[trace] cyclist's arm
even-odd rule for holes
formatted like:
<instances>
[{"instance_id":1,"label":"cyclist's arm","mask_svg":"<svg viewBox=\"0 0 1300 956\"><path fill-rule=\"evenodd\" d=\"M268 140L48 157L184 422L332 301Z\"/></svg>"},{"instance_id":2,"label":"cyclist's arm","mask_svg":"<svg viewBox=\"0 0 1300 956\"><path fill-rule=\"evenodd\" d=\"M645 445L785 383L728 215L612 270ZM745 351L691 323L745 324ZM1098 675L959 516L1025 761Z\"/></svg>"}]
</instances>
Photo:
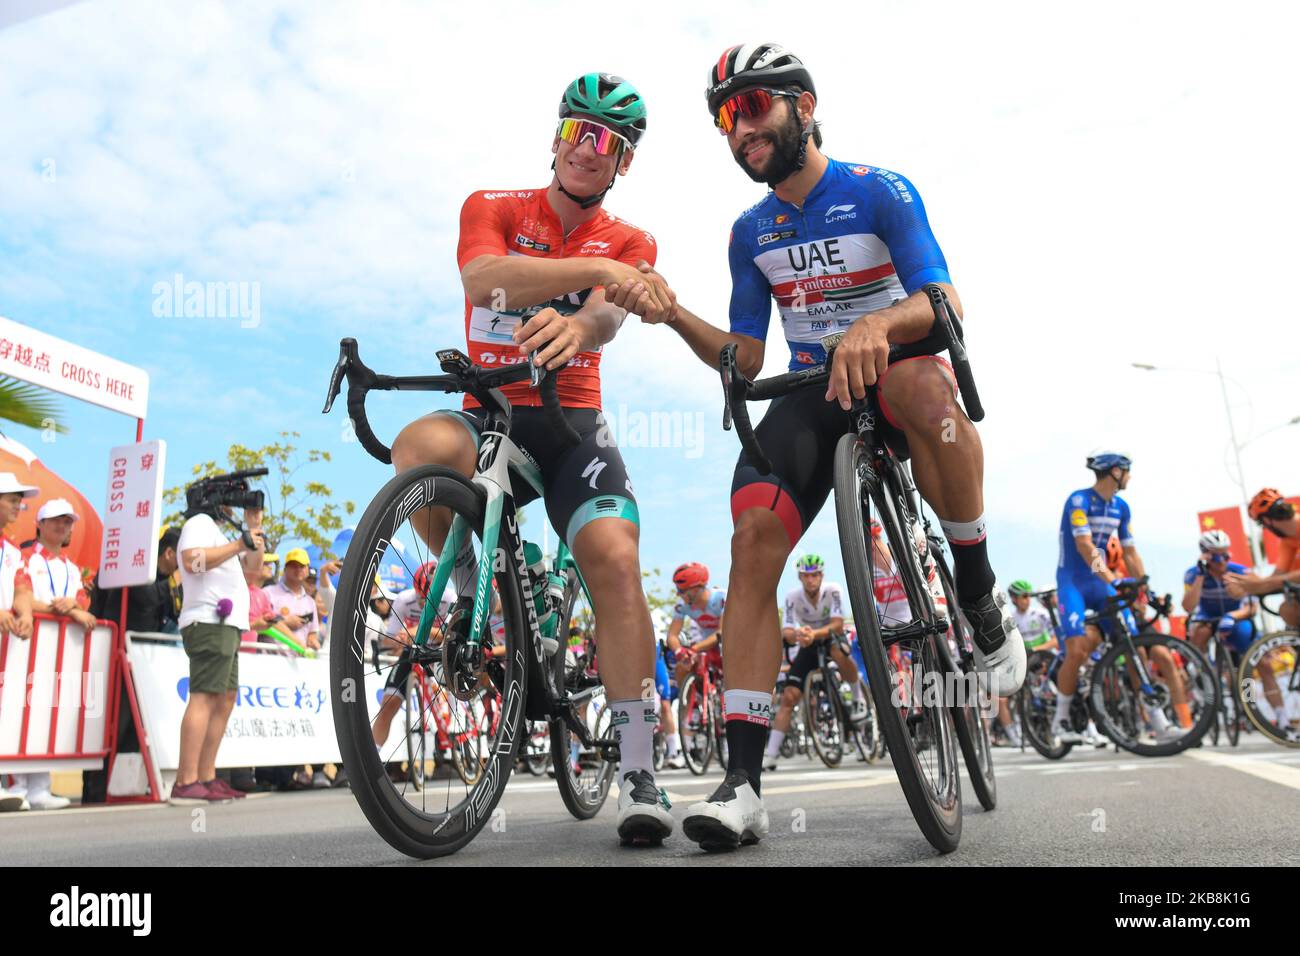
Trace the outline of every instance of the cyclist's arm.
<instances>
[{"instance_id":1,"label":"cyclist's arm","mask_svg":"<svg viewBox=\"0 0 1300 956\"><path fill-rule=\"evenodd\" d=\"M579 324L582 330L582 344L579 351L588 351L593 350L613 340L626 317L626 311L606 301L603 289L593 289L584 303L573 315L573 319Z\"/></svg>"},{"instance_id":2,"label":"cyclist's arm","mask_svg":"<svg viewBox=\"0 0 1300 956\"><path fill-rule=\"evenodd\" d=\"M1079 535L1074 537L1074 542L1078 553L1094 574L1109 583L1115 581L1115 576L1106 565L1105 561L1093 542L1090 536Z\"/></svg>"},{"instance_id":3,"label":"cyclist's arm","mask_svg":"<svg viewBox=\"0 0 1300 956\"><path fill-rule=\"evenodd\" d=\"M720 637L720 631L716 631L711 635L692 645L692 650L698 653L710 650L718 644Z\"/></svg>"},{"instance_id":4,"label":"cyclist's arm","mask_svg":"<svg viewBox=\"0 0 1300 956\"><path fill-rule=\"evenodd\" d=\"M1130 544L1123 547L1123 552L1125 560L1125 565L1128 570L1130 576L1134 578L1140 578L1146 575L1144 565L1135 545Z\"/></svg>"},{"instance_id":5,"label":"cyclist's arm","mask_svg":"<svg viewBox=\"0 0 1300 956\"><path fill-rule=\"evenodd\" d=\"M843 632L844 623L842 617L833 617L825 627L819 628L813 631L814 640L822 640Z\"/></svg>"},{"instance_id":6,"label":"cyclist's arm","mask_svg":"<svg viewBox=\"0 0 1300 956\"><path fill-rule=\"evenodd\" d=\"M474 258L463 267L461 276L466 295L472 305L501 311L527 308L568 294L575 290L604 284L613 278L607 269L608 261L597 257L587 258L542 259L537 257L484 254Z\"/></svg>"},{"instance_id":7,"label":"cyclist's arm","mask_svg":"<svg viewBox=\"0 0 1300 956\"><path fill-rule=\"evenodd\" d=\"M934 323L934 313L927 294L921 289L886 308L863 315L856 322L884 323L887 341L892 345L909 343L924 338L930 331ZM938 284L946 293L958 316L962 316L961 303L954 287L944 281Z\"/></svg>"},{"instance_id":8,"label":"cyclist's arm","mask_svg":"<svg viewBox=\"0 0 1300 956\"><path fill-rule=\"evenodd\" d=\"M1191 581L1185 584L1184 594L1182 600L1182 607L1189 614L1193 613L1199 603L1203 587L1203 575L1195 574Z\"/></svg>"},{"instance_id":9,"label":"cyclist's arm","mask_svg":"<svg viewBox=\"0 0 1300 956\"><path fill-rule=\"evenodd\" d=\"M1245 620L1253 617L1256 612L1255 603L1253 599L1247 599L1242 601L1241 607L1231 612L1227 615L1237 620Z\"/></svg>"},{"instance_id":10,"label":"cyclist's arm","mask_svg":"<svg viewBox=\"0 0 1300 956\"><path fill-rule=\"evenodd\" d=\"M675 653L680 650L682 646L679 636L685 620L678 618L674 618L670 624L666 637L666 645Z\"/></svg>"},{"instance_id":11,"label":"cyclist's arm","mask_svg":"<svg viewBox=\"0 0 1300 956\"><path fill-rule=\"evenodd\" d=\"M737 344L737 359L740 370L747 378L754 379L762 369L765 348L763 341L740 333L728 332L714 326L678 304L675 319L669 324L682 338L702 362L714 369L718 369L720 352L724 346L733 342Z\"/></svg>"}]
</instances>

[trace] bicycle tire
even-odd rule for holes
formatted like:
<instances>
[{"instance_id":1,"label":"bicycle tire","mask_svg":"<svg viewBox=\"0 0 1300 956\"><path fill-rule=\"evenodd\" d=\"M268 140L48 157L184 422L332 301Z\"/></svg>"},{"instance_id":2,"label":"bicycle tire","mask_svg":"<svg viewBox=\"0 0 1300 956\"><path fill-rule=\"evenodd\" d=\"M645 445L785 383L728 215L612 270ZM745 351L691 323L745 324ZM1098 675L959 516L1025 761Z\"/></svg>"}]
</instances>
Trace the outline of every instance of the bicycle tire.
<instances>
[{"instance_id":1,"label":"bicycle tire","mask_svg":"<svg viewBox=\"0 0 1300 956\"><path fill-rule=\"evenodd\" d=\"M982 808L987 812L995 809L997 801L996 779L988 728L983 716L982 693L970 654L962 654L962 648L970 645L970 635L966 634L962 616L957 611L957 597L951 573L941 553L935 553L932 545L931 552L945 595L949 611L949 629L947 638L936 643L950 673L960 680L951 707L954 726L972 787Z\"/></svg>"},{"instance_id":2,"label":"bicycle tire","mask_svg":"<svg viewBox=\"0 0 1300 956\"><path fill-rule=\"evenodd\" d=\"M1056 655L1050 651L1034 650L1028 656L1025 682L1018 693L1022 736L1037 753L1049 760L1060 760L1073 749L1074 743L1061 741L1050 733L1054 717L1055 699L1044 700L1044 693L1050 683L1048 674Z\"/></svg>"},{"instance_id":3,"label":"bicycle tire","mask_svg":"<svg viewBox=\"0 0 1300 956\"><path fill-rule=\"evenodd\" d=\"M695 690L697 682L696 674L690 673L682 682L678 699L678 724L682 753L686 765L693 775L701 776L707 771L713 744L713 735L709 726L710 718L708 703ZM690 710L698 707L699 715L696 731L691 731ZM699 741L692 741L693 736Z\"/></svg>"},{"instance_id":4,"label":"bicycle tire","mask_svg":"<svg viewBox=\"0 0 1300 956\"><path fill-rule=\"evenodd\" d=\"M428 796L434 788L425 783L418 808L389 779L373 739L365 682L367 661L366 613L377 568L395 537L415 510L432 506L448 508L466 519L471 533L469 542L482 542L486 498L482 490L451 469L430 465L406 471L387 482L368 506L353 535L339 580L330 663L331 688L331 706L343 765L348 768L352 794L375 831L394 848L417 859L453 854L473 839L491 817L512 772L521 736L523 706L527 689L529 641L518 575L509 572L496 574L505 624L505 657L501 659L503 714L487 768L473 788L461 784L465 791L457 802L451 803L452 781L447 781L445 806L430 811ZM521 571L502 550L496 554L510 569Z\"/></svg>"},{"instance_id":5,"label":"bicycle tire","mask_svg":"<svg viewBox=\"0 0 1300 956\"><path fill-rule=\"evenodd\" d=\"M834 459L834 490L837 524L848 589L868 679L897 776L916 823L930 844L943 853L953 852L959 844L962 826L959 770L955 767L957 746L950 710L941 704L927 707L923 693L920 707L906 708L915 712L917 732L915 738L904 708L893 700L896 686L877 617L870 552L869 499L876 509L914 614L927 606L927 598L921 595L922 579L910 533L904 538L889 497L873 475L864 444L853 434L846 434L839 440ZM922 681L929 672L943 673L933 635L915 642L919 657L911 666L921 669ZM937 766L923 768L917 745L921 736L927 737L925 751L933 751Z\"/></svg>"},{"instance_id":6,"label":"bicycle tire","mask_svg":"<svg viewBox=\"0 0 1300 956\"><path fill-rule=\"evenodd\" d=\"M1230 662L1226 645L1221 643L1216 646L1215 657L1215 664L1220 686L1220 711L1226 739L1231 747L1239 746L1241 708L1237 697L1236 676ZM1216 731L1218 726L1217 721L1215 725Z\"/></svg>"},{"instance_id":7,"label":"bicycle tire","mask_svg":"<svg viewBox=\"0 0 1300 956\"><path fill-rule=\"evenodd\" d=\"M1237 685L1241 690L1240 698L1246 715L1253 726L1274 743L1291 748L1300 748L1300 732L1289 735L1269 720L1267 714L1260 710L1260 699L1267 703L1266 694L1259 688L1255 673L1264 655L1274 651L1289 650L1293 658L1291 675L1279 682L1279 690L1284 694L1294 694L1297 681L1297 666L1295 661L1300 659L1300 633L1292 630L1282 630L1263 635L1250 645L1242 656L1238 671ZM1285 695L1283 699L1290 714L1293 701L1287 701Z\"/></svg>"},{"instance_id":8,"label":"bicycle tire","mask_svg":"<svg viewBox=\"0 0 1300 956\"><path fill-rule=\"evenodd\" d=\"M570 759L572 740L571 731L561 718L552 717L551 723L551 756L557 784L564 805L575 818L581 820L591 819L599 812L607 798L617 766L598 748L585 755L590 766L582 767L584 755L579 751L577 774ZM582 716L597 741L610 731L607 709L601 702L604 698L603 686L592 684L592 679L586 676L584 667L566 668L566 642L578 603L584 596L580 579L574 567L568 566L556 633L562 639L552 661L552 672L557 686L569 693L595 686L602 688L592 694Z\"/></svg>"},{"instance_id":9,"label":"bicycle tire","mask_svg":"<svg viewBox=\"0 0 1300 956\"><path fill-rule=\"evenodd\" d=\"M551 766L550 727L545 721L530 721L524 726L527 736L523 744L524 754L523 765L531 776L544 776L547 766Z\"/></svg>"},{"instance_id":10,"label":"bicycle tire","mask_svg":"<svg viewBox=\"0 0 1300 956\"><path fill-rule=\"evenodd\" d=\"M827 695L839 692L836 687L826 688L822 669L815 669L806 674L801 702L806 726L810 727L813 745L819 759L830 769L837 768L843 760L845 736L843 727L834 700ZM831 729L831 735L824 732Z\"/></svg>"},{"instance_id":11,"label":"bicycle tire","mask_svg":"<svg viewBox=\"0 0 1300 956\"><path fill-rule=\"evenodd\" d=\"M1139 695L1134 689L1126 666L1118 662L1128 651L1127 644L1120 642L1110 645L1094 669L1089 690L1089 705L1098 729L1120 748L1141 756L1157 757L1170 756L1188 749L1203 739L1217 716L1219 709L1217 678L1211 664L1189 641L1149 631L1131 638L1134 648L1140 650L1162 645L1178 651L1190 668L1193 685L1187 688L1189 701L1197 705L1192 727L1173 741L1149 743L1142 741L1142 725Z\"/></svg>"}]
</instances>

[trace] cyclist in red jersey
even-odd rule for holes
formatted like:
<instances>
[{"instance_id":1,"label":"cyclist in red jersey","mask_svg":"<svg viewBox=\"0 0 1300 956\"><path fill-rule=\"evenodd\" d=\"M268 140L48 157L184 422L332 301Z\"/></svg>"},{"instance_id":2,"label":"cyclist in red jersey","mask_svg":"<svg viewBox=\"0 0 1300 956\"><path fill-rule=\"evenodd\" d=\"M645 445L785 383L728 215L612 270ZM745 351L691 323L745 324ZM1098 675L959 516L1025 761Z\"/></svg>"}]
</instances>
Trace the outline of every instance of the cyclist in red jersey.
<instances>
[{"instance_id":1,"label":"cyclist in red jersey","mask_svg":"<svg viewBox=\"0 0 1300 956\"><path fill-rule=\"evenodd\" d=\"M621 754L617 827L623 843L659 843L673 830L667 801L653 777L653 730L658 719L653 692L654 629L641 583L638 512L626 469L601 415L599 368L601 346L613 339L628 312L660 321L672 300L662 279L640 273L637 264L655 260L653 236L603 210L601 202L618 177L628 172L647 122L644 102L631 83L610 74L588 72L568 85L560 103L551 182L543 188L475 192L462 207L457 256L466 297L465 322L468 350L475 363L489 368L524 362L536 351L538 364L558 373L558 392L565 416L583 439L577 447L568 447L546 421L537 395L525 382L502 389L515 408L510 436L541 470L548 519L577 559L593 598L601 673ZM392 460L399 473L424 464L444 464L470 476L474 471L483 418L476 402L467 395L463 410L434 412L406 426L393 443ZM429 509L411 520L433 550L440 551L451 521L447 509ZM451 578L462 607L472 599L475 563L468 541ZM604 286L621 282L626 290L619 306L605 300ZM526 491L516 499L521 506L531 499Z\"/></svg>"}]
</instances>

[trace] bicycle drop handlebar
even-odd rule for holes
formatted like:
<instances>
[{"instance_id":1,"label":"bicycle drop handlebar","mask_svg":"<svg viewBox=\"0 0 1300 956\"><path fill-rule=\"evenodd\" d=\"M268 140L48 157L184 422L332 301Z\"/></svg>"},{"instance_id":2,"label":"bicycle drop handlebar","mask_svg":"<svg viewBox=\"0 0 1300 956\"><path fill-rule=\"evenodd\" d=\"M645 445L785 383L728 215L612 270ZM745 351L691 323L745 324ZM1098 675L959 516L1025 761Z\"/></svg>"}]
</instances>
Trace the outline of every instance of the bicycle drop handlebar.
<instances>
[{"instance_id":1,"label":"bicycle drop handlebar","mask_svg":"<svg viewBox=\"0 0 1300 956\"><path fill-rule=\"evenodd\" d=\"M756 437L748 414L747 401L769 400L801 388L825 384L830 377L834 346L829 347L827 361L823 364L750 382L739 369L736 343L730 343L721 350L719 367L724 393L723 429L730 431L733 421L742 446L749 454L760 474L770 474L771 466ZM972 422L982 421L985 415L964 345L964 334L961 322L943 290L937 284L929 283L923 286L936 318L928 334L918 341L890 347L890 363L948 351L962 401Z\"/></svg>"},{"instance_id":2,"label":"bicycle drop handlebar","mask_svg":"<svg viewBox=\"0 0 1300 956\"><path fill-rule=\"evenodd\" d=\"M500 413L508 418L512 407L499 390L503 386L528 379L539 391L544 412L553 430L572 446L580 443L581 437L564 416L557 392L558 375L533 365L534 356L518 364L499 369L487 369L472 364L464 354L455 348L436 352L443 374L399 377L376 373L360 360L357 341L349 337L341 340L339 359L332 373L323 413L328 414L340 393L343 380L348 380L347 411L358 440L367 452L384 464L391 464L391 449L374 434L365 412L365 399L368 392L374 390L465 392L471 395L486 409Z\"/></svg>"}]
</instances>

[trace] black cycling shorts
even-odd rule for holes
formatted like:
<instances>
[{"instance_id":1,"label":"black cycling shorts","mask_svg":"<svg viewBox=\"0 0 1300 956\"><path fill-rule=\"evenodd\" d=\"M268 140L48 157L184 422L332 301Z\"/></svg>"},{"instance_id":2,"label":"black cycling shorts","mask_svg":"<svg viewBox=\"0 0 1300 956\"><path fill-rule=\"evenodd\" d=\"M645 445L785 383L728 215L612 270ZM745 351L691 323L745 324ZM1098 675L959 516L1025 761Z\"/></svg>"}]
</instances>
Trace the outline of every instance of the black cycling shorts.
<instances>
[{"instance_id":1,"label":"black cycling shorts","mask_svg":"<svg viewBox=\"0 0 1300 956\"><path fill-rule=\"evenodd\" d=\"M825 401L823 387L802 388L773 400L754 432L773 469L767 476L760 473L748 453L742 449L734 472L731 497L733 522L748 508L758 507L773 511L784 525L791 551L815 518L833 488L833 467L835 450L841 437L850 430L849 416L836 401ZM907 458L907 441L882 399L881 417L876 424L877 431L900 458ZM938 361L951 380L950 366L940 357L925 356L902 361Z\"/></svg>"},{"instance_id":2,"label":"black cycling shorts","mask_svg":"<svg viewBox=\"0 0 1300 956\"><path fill-rule=\"evenodd\" d=\"M791 685L802 692L807 675L818 667L818 655L816 643L799 649L789 668L780 682L780 686Z\"/></svg>"},{"instance_id":3,"label":"black cycling shorts","mask_svg":"<svg viewBox=\"0 0 1300 956\"><path fill-rule=\"evenodd\" d=\"M552 429L542 407L516 406L512 412L510 437L536 464L541 474L547 513L552 526L571 550L577 534L588 522L603 517L622 517L639 526L639 517L631 483L621 456L603 416L598 410L586 408L564 408L564 415L583 440L571 449ZM477 448L487 415L480 409L440 412L457 417L470 429ZM512 482L516 505L520 507L538 498L531 485L520 479Z\"/></svg>"}]
</instances>

